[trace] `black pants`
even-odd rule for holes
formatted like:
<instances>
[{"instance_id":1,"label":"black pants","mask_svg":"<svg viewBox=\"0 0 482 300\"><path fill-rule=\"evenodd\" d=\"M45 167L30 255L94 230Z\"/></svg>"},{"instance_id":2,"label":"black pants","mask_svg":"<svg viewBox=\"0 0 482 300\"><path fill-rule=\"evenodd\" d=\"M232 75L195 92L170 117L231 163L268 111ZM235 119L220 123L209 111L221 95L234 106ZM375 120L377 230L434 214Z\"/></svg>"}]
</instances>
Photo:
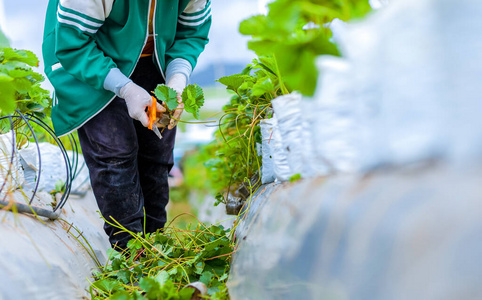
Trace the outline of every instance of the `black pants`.
<instances>
[{"instance_id":1,"label":"black pants","mask_svg":"<svg viewBox=\"0 0 482 300\"><path fill-rule=\"evenodd\" d=\"M144 232L144 224L146 233L154 232L164 226L166 221L166 207L169 197L168 174L173 165L173 150L175 138L175 130L164 130L162 141L151 131L129 117L124 99L116 98L102 111L78 130L80 143L86 163L89 169L93 191L103 217L111 222L115 220L134 233ZM163 83L163 79L152 62L151 58L143 58L139 62L131 78L134 82L148 91L153 91L158 83ZM112 244L124 248L132 237L126 233L122 233L115 227L105 223L104 228Z\"/></svg>"}]
</instances>

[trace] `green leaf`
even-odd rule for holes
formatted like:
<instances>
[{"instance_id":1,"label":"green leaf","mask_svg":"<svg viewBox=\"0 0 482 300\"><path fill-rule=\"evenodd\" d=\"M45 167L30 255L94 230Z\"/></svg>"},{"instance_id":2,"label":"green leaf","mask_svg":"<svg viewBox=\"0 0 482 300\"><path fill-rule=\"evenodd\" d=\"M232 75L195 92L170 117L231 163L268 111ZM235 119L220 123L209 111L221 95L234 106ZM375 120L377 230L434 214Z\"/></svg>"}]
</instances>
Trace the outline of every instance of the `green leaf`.
<instances>
[{"instance_id":1,"label":"green leaf","mask_svg":"<svg viewBox=\"0 0 482 300\"><path fill-rule=\"evenodd\" d=\"M163 102L165 102L168 107L171 111L175 110L178 106L177 92L173 89L163 84L162 85L158 85L155 90L154 93L157 99Z\"/></svg>"},{"instance_id":2,"label":"green leaf","mask_svg":"<svg viewBox=\"0 0 482 300\"><path fill-rule=\"evenodd\" d=\"M0 82L11 82L15 79L10 76L2 72L0 72Z\"/></svg>"},{"instance_id":3,"label":"green leaf","mask_svg":"<svg viewBox=\"0 0 482 300\"><path fill-rule=\"evenodd\" d=\"M125 291L121 291L123 292L117 292L110 297L109 300L129 300L133 299L129 293Z\"/></svg>"},{"instance_id":4,"label":"green leaf","mask_svg":"<svg viewBox=\"0 0 482 300\"><path fill-rule=\"evenodd\" d=\"M64 184L63 180L60 179L56 182L55 187L55 191L58 192L62 192L64 188L65 184Z\"/></svg>"},{"instance_id":5,"label":"green leaf","mask_svg":"<svg viewBox=\"0 0 482 300\"><path fill-rule=\"evenodd\" d=\"M139 282L139 286L146 294L145 296L149 299L156 299L160 297L161 295L161 287L159 283L154 279L149 277L143 277Z\"/></svg>"},{"instance_id":6,"label":"green leaf","mask_svg":"<svg viewBox=\"0 0 482 300\"><path fill-rule=\"evenodd\" d=\"M39 61L37 57L33 52L26 50L18 50L10 48L2 48L3 52L4 62L7 61L15 61L24 63L34 67L38 67Z\"/></svg>"},{"instance_id":7,"label":"green leaf","mask_svg":"<svg viewBox=\"0 0 482 300\"><path fill-rule=\"evenodd\" d=\"M142 242L140 240L134 239L132 239L128 242L127 247L128 248L132 250L138 250L142 248Z\"/></svg>"},{"instance_id":8,"label":"green leaf","mask_svg":"<svg viewBox=\"0 0 482 300\"><path fill-rule=\"evenodd\" d=\"M13 113L16 107L16 96L15 98L16 91L13 85L7 82L4 82L0 81L0 110L4 115Z\"/></svg>"},{"instance_id":9,"label":"green leaf","mask_svg":"<svg viewBox=\"0 0 482 300\"><path fill-rule=\"evenodd\" d=\"M93 283L93 286L96 288L105 292L111 293L115 288L119 286L119 283L116 281L112 279L107 278L105 279L99 280Z\"/></svg>"},{"instance_id":10,"label":"green leaf","mask_svg":"<svg viewBox=\"0 0 482 300\"><path fill-rule=\"evenodd\" d=\"M21 99L25 98L28 94L32 87L32 83L26 78L16 78L13 82L12 84L19 94L22 94L20 98Z\"/></svg>"},{"instance_id":11,"label":"green leaf","mask_svg":"<svg viewBox=\"0 0 482 300\"><path fill-rule=\"evenodd\" d=\"M247 79L247 78L251 76L236 74L234 75L226 76L219 79L217 81L226 86L228 90L231 90L236 92L240 87Z\"/></svg>"},{"instance_id":12,"label":"green leaf","mask_svg":"<svg viewBox=\"0 0 482 300\"><path fill-rule=\"evenodd\" d=\"M214 276L213 273L209 272L204 272L201 276L199 280L200 281L203 283L207 286L209 286L210 283Z\"/></svg>"},{"instance_id":13,"label":"green leaf","mask_svg":"<svg viewBox=\"0 0 482 300\"><path fill-rule=\"evenodd\" d=\"M28 102L27 107L30 111L42 111L45 107L44 105L37 103L29 103Z\"/></svg>"},{"instance_id":14,"label":"green leaf","mask_svg":"<svg viewBox=\"0 0 482 300\"><path fill-rule=\"evenodd\" d=\"M218 193L215 197L216 200L214 206L219 206L220 204L225 202L224 196L220 193Z\"/></svg>"},{"instance_id":15,"label":"green leaf","mask_svg":"<svg viewBox=\"0 0 482 300\"><path fill-rule=\"evenodd\" d=\"M224 161L222 159L218 158L212 158L205 162L204 165L207 168L218 167L220 165L224 164Z\"/></svg>"},{"instance_id":16,"label":"green leaf","mask_svg":"<svg viewBox=\"0 0 482 300\"><path fill-rule=\"evenodd\" d=\"M155 278L156 281L162 286L168 281L170 277L168 273L165 271L161 271Z\"/></svg>"},{"instance_id":17,"label":"green leaf","mask_svg":"<svg viewBox=\"0 0 482 300\"><path fill-rule=\"evenodd\" d=\"M241 22L239 28L239 32L244 35L250 35L257 36L262 35L266 32L267 28L267 19L265 15L257 15L252 17L251 17Z\"/></svg>"},{"instance_id":18,"label":"green leaf","mask_svg":"<svg viewBox=\"0 0 482 300\"><path fill-rule=\"evenodd\" d=\"M111 248L110 247L107 251L107 255L108 257L111 261L116 258L121 258L122 256L122 254L116 250Z\"/></svg>"},{"instance_id":19,"label":"green leaf","mask_svg":"<svg viewBox=\"0 0 482 300\"><path fill-rule=\"evenodd\" d=\"M161 299L165 300L174 299L178 299L178 293L177 288L176 288L171 280L168 280L162 288L162 292L160 298Z\"/></svg>"},{"instance_id":20,"label":"green leaf","mask_svg":"<svg viewBox=\"0 0 482 300\"><path fill-rule=\"evenodd\" d=\"M202 262L200 262L196 264L195 269L196 267L195 273L199 275L203 273L204 267L204 263Z\"/></svg>"},{"instance_id":21,"label":"green leaf","mask_svg":"<svg viewBox=\"0 0 482 300\"><path fill-rule=\"evenodd\" d=\"M191 113L197 119L199 119L199 111L202 106L203 106L204 102L204 95L203 91L201 87L197 85L188 85L184 90L182 94L182 100L184 104L184 107L185 111Z\"/></svg>"},{"instance_id":22,"label":"green leaf","mask_svg":"<svg viewBox=\"0 0 482 300\"><path fill-rule=\"evenodd\" d=\"M130 279L132 274L128 269L122 269L124 270L120 270L117 275L117 278L123 282L124 284L128 284L130 283Z\"/></svg>"},{"instance_id":23,"label":"green leaf","mask_svg":"<svg viewBox=\"0 0 482 300\"><path fill-rule=\"evenodd\" d=\"M191 300L192 297L195 291L193 288L183 288L179 293L179 300Z\"/></svg>"}]
</instances>

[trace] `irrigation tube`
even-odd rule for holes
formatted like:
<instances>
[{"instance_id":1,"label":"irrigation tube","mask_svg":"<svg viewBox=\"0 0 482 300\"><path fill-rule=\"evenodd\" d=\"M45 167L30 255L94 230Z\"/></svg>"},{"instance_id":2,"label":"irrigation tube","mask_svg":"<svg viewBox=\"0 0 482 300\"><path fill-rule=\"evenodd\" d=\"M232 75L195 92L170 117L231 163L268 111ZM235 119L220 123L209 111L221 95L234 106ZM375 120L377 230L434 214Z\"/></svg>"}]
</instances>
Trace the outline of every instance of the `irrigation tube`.
<instances>
[{"instance_id":1,"label":"irrigation tube","mask_svg":"<svg viewBox=\"0 0 482 300\"><path fill-rule=\"evenodd\" d=\"M60 216L61 210L66 203L71 192L72 183L84 166L79 169L78 166L78 147L76 139L73 135L69 135L68 138L74 152L72 163L68 156L66 148L63 144L55 135L53 131L45 122L33 115L24 115L17 110L16 115L0 117L0 121L7 119L9 120L12 133L12 156L8 174L6 176L13 176L12 173L13 160L15 152L16 143L14 134L15 128L14 123L11 119L15 119L17 123L23 121L27 126L29 131L33 137L37 148L39 165L38 169L38 173L33 193L28 204L24 204L16 202L11 202L5 201L7 196L0 200L0 209L8 208L12 210L14 204L17 211L23 213L34 214L54 220ZM52 137L61 150L66 169L65 192L62 194L56 194L56 207L54 207L52 211L47 209L31 206L38 189L39 185L42 167L41 160L41 154L38 139L30 123L31 122L42 128L46 133ZM3 189L7 181L5 177L5 181L3 185L0 189L0 193Z\"/></svg>"},{"instance_id":2,"label":"irrigation tube","mask_svg":"<svg viewBox=\"0 0 482 300\"><path fill-rule=\"evenodd\" d=\"M17 202L13 202L1 201L0 199L0 208L11 207L11 208L7 210L13 211L13 206L15 206L17 212L21 213L25 213L29 214L36 215L48 218L51 220L55 220L58 219L61 213L61 210L54 211L24 204L22 204Z\"/></svg>"}]
</instances>

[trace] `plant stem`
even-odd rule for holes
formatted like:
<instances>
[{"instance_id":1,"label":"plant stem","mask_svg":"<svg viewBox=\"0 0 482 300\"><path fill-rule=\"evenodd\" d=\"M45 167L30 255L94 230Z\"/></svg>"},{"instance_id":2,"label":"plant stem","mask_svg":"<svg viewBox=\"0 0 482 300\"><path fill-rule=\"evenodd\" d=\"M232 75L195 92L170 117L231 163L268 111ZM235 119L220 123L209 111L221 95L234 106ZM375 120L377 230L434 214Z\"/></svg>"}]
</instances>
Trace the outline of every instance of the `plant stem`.
<instances>
[{"instance_id":1,"label":"plant stem","mask_svg":"<svg viewBox=\"0 0 482 300\"><path fill-rule=\"evenodd\" d=\"M282 91L283 95L284 93L285 95L290 93L288 89L286 87L282 78L282 76L280 72L276 56L273 53L274 63L275 63L276 71L279 81L280 87Z\"/></svg>"},{"instance_id":2,"label":"plant stem","mask_svg":"<svg viewBox=\"0 0 482 300\"><path fill-rule=\"evenodd\" d=\"M211 123L215 123L218 122L214 120L212 121L197 121L195 122L185 121L171 117L171 119L175 120L182 123L193 124L204 124Z\"/></svg>"}]
</instances>

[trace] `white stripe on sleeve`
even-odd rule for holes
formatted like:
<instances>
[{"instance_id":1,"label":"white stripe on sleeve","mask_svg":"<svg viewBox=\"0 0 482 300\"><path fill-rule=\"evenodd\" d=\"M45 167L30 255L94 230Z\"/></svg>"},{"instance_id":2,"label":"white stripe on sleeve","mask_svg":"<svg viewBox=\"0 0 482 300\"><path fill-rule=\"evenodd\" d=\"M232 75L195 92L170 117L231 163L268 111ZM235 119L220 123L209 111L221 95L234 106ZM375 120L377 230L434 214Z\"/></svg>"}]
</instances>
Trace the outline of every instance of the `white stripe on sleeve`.
<instances>
[{"instance_id":1,"label":"white stripe on sleeve","mask_svg":"<svg viewBox=\"0 0 482 300\"><path fill-rule=\"evenodd\" d=\"M62 16L63 16L75 19L79 21L80 22L93 27L99 28L103 25L81 17L77 15L63 11L59 5L59 8L58 13Z\"/></svg>"},{"instance_id":2,"label":"white stripe on sleeve","mask_svg":"<svg viewBox=\"0 0 482 300\"><path fill-rule=\"evenodd\" d=\"M73 26L84 32L88 32L94 34L98 31L93 29L87 28L82 25L79 24L79 23L68 20L61 18L60 14L59 13L57 17L59 22L65 24Z\"/></svg>"},{"instance_id":3,"label":"white stripe on sleeve","mask_svg":"<svg viewBox=\"0 0 482 300\"><path fill-rule=\"evenodd\" d=\"M181 19L186 20L195 20L199 19L203 17L210 12L210 7L211 9L210 5L209 5L205 12L201 14L194 16L186 16L182 14L180 16Z\"/></svg>"},{"instance_id":4,"label":"white stripe on sleeve","mask_svg":"<svg viewBox=\"0 0 482 300\"><path fill-rule=\"evenodd\" d=\"M197 26L202 24L211 17L211 11L209 8L208 12L209 12L207 16L201 20L197 22L186 22L179 19L178 22L179 23L186 26Z\"/></svg>"}]
</instances>

